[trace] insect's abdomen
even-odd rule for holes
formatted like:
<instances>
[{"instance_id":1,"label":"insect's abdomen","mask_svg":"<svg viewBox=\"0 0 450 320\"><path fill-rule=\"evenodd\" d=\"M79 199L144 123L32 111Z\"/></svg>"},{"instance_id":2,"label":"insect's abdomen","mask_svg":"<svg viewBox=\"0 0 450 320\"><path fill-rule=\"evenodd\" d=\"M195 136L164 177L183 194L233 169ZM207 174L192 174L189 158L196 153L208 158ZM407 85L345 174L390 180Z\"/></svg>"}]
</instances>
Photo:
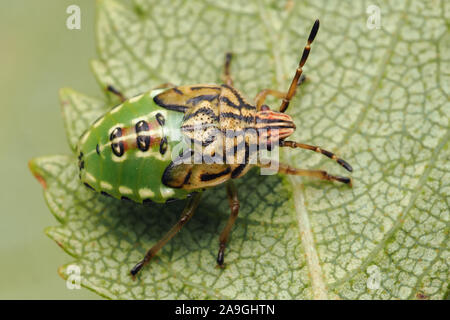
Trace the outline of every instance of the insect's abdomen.
<instances>
[{"instance_id":1,"label":"insect's abdomen","mask_svg":"<svg viewBox=\"0 0 450 320\"><path fill-rule=\"evenodd\" d=\"M156 105L153 100L154 95L161 91L154 90L126 101L122 104L114 108L96 121L81 137L78 146L78 152L81 181L89 187L106 195L121 199L130 200L141 203L150 201L162 203L170 199L182 199L187 197L188 192L184 190L171 188L161 183L161 178L165 169L171 161L171 150L178 144L181 137L180 129L183 113L167 110Z\"/></svg>"}]
</instances>

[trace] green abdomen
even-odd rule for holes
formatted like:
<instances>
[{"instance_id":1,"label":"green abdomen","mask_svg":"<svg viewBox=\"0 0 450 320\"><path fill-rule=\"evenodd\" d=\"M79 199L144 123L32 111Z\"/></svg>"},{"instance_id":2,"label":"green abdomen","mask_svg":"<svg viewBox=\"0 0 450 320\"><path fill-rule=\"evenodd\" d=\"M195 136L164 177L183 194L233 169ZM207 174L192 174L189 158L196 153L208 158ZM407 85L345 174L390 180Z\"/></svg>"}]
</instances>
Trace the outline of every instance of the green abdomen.
<instances>
[{"instance_id":1,"label":"green abdomen","mask_svg":"<svg viewBox=\"0 0 450 320\"><path fill-rule=\"evenodd\" d=\"M171 188L162 184L161 179L165 169L170 163L172 159L172 152L182 140L180 128L184 114L162 108L154 103L153 97L162 90L154 90L128 100L114 108L96 121L81 137L78 146L80 173L81 181L93 189L116 198L130 200L141 203L150 201L162 203L170 199L184 199L190 193L186 190Z\"/></svg>"}]
</instances>

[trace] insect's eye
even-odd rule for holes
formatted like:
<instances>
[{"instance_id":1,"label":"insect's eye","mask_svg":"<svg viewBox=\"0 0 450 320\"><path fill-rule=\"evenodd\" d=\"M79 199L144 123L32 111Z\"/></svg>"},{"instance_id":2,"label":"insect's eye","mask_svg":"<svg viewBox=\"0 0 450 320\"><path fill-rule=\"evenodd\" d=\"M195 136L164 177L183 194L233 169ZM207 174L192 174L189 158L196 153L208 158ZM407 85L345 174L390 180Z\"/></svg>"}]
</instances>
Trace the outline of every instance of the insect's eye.
<instances>
[{"instance_id":1,"label":"insect's eye","mask_svg":"<svg viewBox=\"0 0 450 320\"><path fill-rule=\"evenodd\" d=\"M111 133L110 137L110 141L114 140L114 139L122 136L122 129L120 127L116 127Z\"/></svg>"}]
</instances>

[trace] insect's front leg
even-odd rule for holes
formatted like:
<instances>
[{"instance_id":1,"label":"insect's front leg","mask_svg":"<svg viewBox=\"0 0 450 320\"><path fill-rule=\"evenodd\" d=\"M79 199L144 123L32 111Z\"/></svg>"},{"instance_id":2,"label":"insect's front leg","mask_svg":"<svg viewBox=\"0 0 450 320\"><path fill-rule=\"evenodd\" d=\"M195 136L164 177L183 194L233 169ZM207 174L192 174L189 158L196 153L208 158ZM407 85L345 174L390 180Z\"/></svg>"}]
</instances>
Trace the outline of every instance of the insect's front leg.
<instances>
[{"instance_id":1,"label":"insect's front leg","mask_svg":"<svg viewBox=\"0 0 450 320\"><path fill-rule=\"evenodd\" d=\"M310 150L324 155L333 160L334 160L348 171L351 172L353 171L351 165L344 160L338 157L333 153L316 146L300 143L293 141L288 141L282 140L284 141L280 141L280 147L300 148Z\"/></svg>"},{"instance_id":2,"label":"insect's front leg","mask_svg":"<svg viewBox=\"0 0 450 320\"><path fill-rule=\"evenodd\" d=\"M230 86L233 86L233 82L230 71L231 62L232 58L232 54L231 52L227 52L225 56L224 72L223 77L224 83Z\"/></svg>"},{"instance_id":3,"label":"insect's front leg","mask_svg":"<svg viewBox=\"0 0 450 320\"><path fill-rule=\"evenodd\" d=\"M294 168L287 165L280 164L280 168L279 168L278 172L284 174L302 176L306 176L313 177L325 180L334 181L336 181L347 184L351 187L352 185L352 179L347 177L337 176L332 175L322 170L311 170Z\"/></svg>"},{"instance_id":4,"label":"insect's front leg","mask_svg":"<svg viewBox=\"0 0 450 320\"><path fill-rule=\"evenodd\" d=\"M184 225L188 222L193 215L200 201L201 193L196 193L193 197L189 199L187 204L184 209L178 221L153 247L149 250L147 252L143 259L139 262L131 269L130 273L134 279L137 274L156 254Z\"/></svg>"},{"instance_id":5,"label":"insect's front leg","mask_svg":"<svg viewBox=\"0 0 450 320\"><path fill-rule=\"evenodd\" d=\"M227 194L231 211L231 213L226 225L221 234L219 238L219 251L217 256L217 260L218 266L223 267L224 263L224 253L226 245L228 241L229 235L234 224L237 218L239 211L240 204L238 198L238 194L237 189L234 184L232 180L227 181Z\"/></svg>"},{"instance_id":6,"label":"insect's front leg","mask_svg":"<svg viewBox=\"0 0 450 320\"><path fill-rule=\"evenodd\" d=\"M268 95L270 95L280 99L285 99L288 93L276 90L270 89L263 89L256 95L255 100L255 104L258 112L259 111L260 111L262 106L263 106L266 99ZM302 74L299 79L296 88L300 86L306 80L306 76ZM294 94L295 96L295 91Z\"/></svg>"}]
</instances>

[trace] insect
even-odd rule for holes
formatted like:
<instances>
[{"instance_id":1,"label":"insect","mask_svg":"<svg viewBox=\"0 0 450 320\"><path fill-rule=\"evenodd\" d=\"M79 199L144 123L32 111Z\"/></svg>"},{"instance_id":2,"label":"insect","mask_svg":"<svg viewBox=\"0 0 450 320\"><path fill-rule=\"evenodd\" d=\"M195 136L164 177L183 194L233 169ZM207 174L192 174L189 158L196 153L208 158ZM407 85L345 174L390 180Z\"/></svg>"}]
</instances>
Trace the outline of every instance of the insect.
<instances>
[{"instance_id":1,"label":"insect","mask_svg":"<svg viewBox=\"0 0 450 320\"><path fill-rule=\"evenodd\" d=\"M295 131L296 127L291 117L285 113L302 79L302 71L309 54L311 45L319 29L319 20L315 20L294 77L287 92L265 89L258 93L252 105L234 87L230 73L231 53L226 54L224 72L224 84L202 84L178 86L167 84L129 99L111 86L106 89L118 96L123 102L95 121L81 137L77 149L81 181L88 187L107 196L142 203L154 202L162 203L176 199L189 199L178 221L145 255L130 271L133 278L181 228L189 221L198 205L203 190L226 182L231 214L219 238L218 265L223 267L225 247L239 211L238 192L232 180L242 177L254 166L267 167L260 159L252 163L253 156L276 147L302 148L320 153L334 160L351 173L353 167L332 153L316 146L285 140ZM290 175L305 176L351 184L351 178L331 175L321 170L298 169L282 163L277 163L277 172ZM278 111L271 110L264 102L268 94L282 100Z\"/></svg>"}]
</instances>

